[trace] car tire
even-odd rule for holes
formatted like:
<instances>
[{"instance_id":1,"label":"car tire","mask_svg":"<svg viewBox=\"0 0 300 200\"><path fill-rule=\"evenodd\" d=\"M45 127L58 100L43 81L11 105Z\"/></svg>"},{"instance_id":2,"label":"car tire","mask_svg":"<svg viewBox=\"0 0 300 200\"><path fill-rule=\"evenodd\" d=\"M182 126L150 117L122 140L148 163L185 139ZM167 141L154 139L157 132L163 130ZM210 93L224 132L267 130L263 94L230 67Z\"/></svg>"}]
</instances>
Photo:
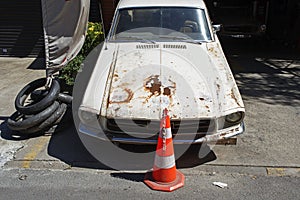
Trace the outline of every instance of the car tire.
<instances>
[{"instance_id":1,"label":"car tire","mask_svg":"<svg viewBox=\"0 0 300 200\"><path fill-rule=\"evenodd\" d=\"M15 106L16 110L23 114L28 115L39 113L39 112L47 107L53 103L58 97L60 90L60 86L57 80L53 79L51 86L47 95L39 101L29 105L24 105L26 99L32 92L41 87L45 86L47 80L45 78L41 78L34 81L25 86L19 93L16 98L15 102Z\"/></svg>"},{"instance_id":2,"label":"car tire","mask_svg":"<svg viewBox=\"0 0 300 200\"><path fill-rule=\"evenodd\" d=\"M67 94L63 93L59 93L58 98L59 101L64 103L71 104L73 100L73 97Z\"/></svg>"},{"instance_id":3,"label":"car tire","mask_svg":"<svg viewBox=\"0 0 300 200\"><path fill-rule=\"evenodd\" d=\"M66 113L67 105L64 103L62 103L52 115L44 121L38 125L25 130L22 130L21 132L26 134L30 134L39 132L44 131L50 128L54 125L60 122L60 121L64 115L65 111Z\"/></svg>"},{"instance_id":4,"label":"car tire","mask_svg":"<svg viewBox=\"0 0 300 200\"><path fill-rule=\"evenodd\" d=\"M39 101L43 98L48 94L48 91L44 90L36 90L31 93L30 98L34 101ZM72 96L65 93L59 93L58 98L59 101L64 103L71 104L73 100L73 97Z\"/></svg>"},{"instance_id":5,"label":"car tire","mask_svg":"<svg viewBox=\"0 0 300 200\"><path fill-rule=\"evenodd\" d=\"M34 115L28 116L26 119L26 116L18 111L17 111L7 120L7 124L10 129L18 131L27 129L37 125L42 122L48 118L58 109L59 105L59 104L56 100L52 105L48 107L44 110L41 112Z\"/></svg>"}]
</instances>

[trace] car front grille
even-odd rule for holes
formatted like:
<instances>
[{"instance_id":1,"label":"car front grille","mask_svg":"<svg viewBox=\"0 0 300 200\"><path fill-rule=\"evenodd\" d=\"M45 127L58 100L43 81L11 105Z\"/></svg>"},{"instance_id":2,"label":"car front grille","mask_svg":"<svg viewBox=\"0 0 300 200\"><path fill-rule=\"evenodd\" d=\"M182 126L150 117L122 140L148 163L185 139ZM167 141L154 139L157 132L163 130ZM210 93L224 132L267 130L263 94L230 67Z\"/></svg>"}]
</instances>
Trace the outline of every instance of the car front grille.
<instances>
[{"instance_id":1,"label":"car front grille","mask_svg":"<svg viewBox=\"0 0 300 200\"><path fill-rule=\"evenodd\" d=\"M160 121L152 120L142 120L120 119L106 119L106 123L105 132L110 135L116 137L128 137L130 134L130 137L137 137L137 138L141 137L145 138L149 137L150 138L157 137L160 127ZM171 120L171 128L173 136L177 139L183 139L187 137L193 137L198 138L202 137L216 129L216 125L214 120L209 120Z\"/></svg>"}]
</instances>

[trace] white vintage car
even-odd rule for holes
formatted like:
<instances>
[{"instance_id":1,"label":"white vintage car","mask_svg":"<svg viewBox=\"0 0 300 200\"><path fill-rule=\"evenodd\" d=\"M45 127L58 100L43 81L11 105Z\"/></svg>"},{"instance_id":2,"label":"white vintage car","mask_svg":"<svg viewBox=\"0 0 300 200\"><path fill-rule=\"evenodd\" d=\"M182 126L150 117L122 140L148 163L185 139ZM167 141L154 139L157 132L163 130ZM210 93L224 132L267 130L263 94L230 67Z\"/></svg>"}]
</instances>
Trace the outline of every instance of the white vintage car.
<instances>
[{"instance_id":1,"label":"white vintage car","mask_svg":"<svg viewBox=\"0 0 300 200\"><path fill-rule=\"evenodd\" d=\"M110 32L99 54L97 62L89 81L79 109L80 124L78 129L81 133L90 135L107 141L138 144L156 144L163 110L168 108L170 116L174 144L214 142L233 137L244 132L243 120L245 111L243 102L235 81L216 34L218 27L212 25L205 5L202 0L151 0L147 1L135 0L121 0L117 7Z\"/></svg>"}]
</instances>

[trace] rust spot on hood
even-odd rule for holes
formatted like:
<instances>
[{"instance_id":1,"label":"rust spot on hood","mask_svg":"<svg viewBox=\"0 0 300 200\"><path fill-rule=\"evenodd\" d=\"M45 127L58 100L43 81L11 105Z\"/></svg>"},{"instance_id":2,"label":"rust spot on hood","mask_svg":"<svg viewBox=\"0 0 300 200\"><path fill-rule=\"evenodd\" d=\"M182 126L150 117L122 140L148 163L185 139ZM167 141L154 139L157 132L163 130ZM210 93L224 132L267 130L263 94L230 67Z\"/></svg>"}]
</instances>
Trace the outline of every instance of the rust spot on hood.
<instances>
[{"instance_id":1,"label":"rust spot on hood","mask_svg":"<svg viewBox=\"0 0 300 200\"><path fill-rule=\"evenodd\" d=\"M218 52L213 45L212 47L208 48L208 50L213 56L218 57L220 56Z\"/></svg>"},{"instance_id":2,"label":"rust spot on hood","mask_svg":"<svg viewBox=\"0 0 300 200\"><path fill-rule=\"evenodd\" d=\"M160 76L158 75L153 75L151 76L146 79L145 80L144 88L151 93L151 96L156 95L157 95L157 96L161 94L161 82L158 77Z\"/></svg>"},{"instance_id":3,"label":"rust spot on hood","mask_svg":"<svg viewBox=\"0 0 300 200\"><path fill-rule=\"evenodd\" d=\"M235 102L240 106L241 106L239 103L239 102L236 97L234 93L234 89L231 89L231 95L230 93L232 100L233 98Z\"/></svg>"},{"instance_id":4,"label":"rust spot on hood","mask_svg":"<svg viewBox=\"0 0 300 200\"><path fill-rule=\"evenodd\" d=\"M111 98L111 101L110 99L109 104L118 103L129 103L133 97L134 94L133 93L130 89L126 88L122 90L120 90L122 91L118 93L113 95Z\"/></svg>"},{"instance_id":5,"label":"rust spot on hood","mask_svg":"<svg viewBox=\"0 0 300 200\"><path fill-rule=\"evenodd\" d=\"M164 88L164 92L163 93L164 95L168 95L168 97L171 93L171 91L169 87L165 87L167 88Z\"/></svg>"},{"instance_id":6,"label":"rust spot on hood","mask_svg":"<svg viewBox=\"0 0 300 200\"><path fill-rule=\"evenodd\" d=\"M214 52L214 47L211 47L207 50L210 52Z\"/></svg>"},{"instance_id":7,"label":"rust spot on hood","mask_svg":"<svg viewBox=\"0 0 300 200\"><path fill-rule=\"evenodd\" d=\"M117 80L118 82L119 76L118 74L117 74L115 74L113 75L115 83Z\"/></svg>"},{"instance_id":8,"label":"rust spot on hood","mask_svg":"<svg viewBox=\"0 0 300 200\"><path fill-rule=\"evenodd\" d=\"M162 85L162 83L160 79L159 80L159 75L151 75L151 76L145 79L144 82L144 90L149 92L151 94L146 98L146 102L153 96L158 96L162 94L163 95L168 96L172 101L172 94L176 93L175 92L176 87L176 83L170 80L169 78L165 84L167 85Z\"/></svg>"}]
</instances>

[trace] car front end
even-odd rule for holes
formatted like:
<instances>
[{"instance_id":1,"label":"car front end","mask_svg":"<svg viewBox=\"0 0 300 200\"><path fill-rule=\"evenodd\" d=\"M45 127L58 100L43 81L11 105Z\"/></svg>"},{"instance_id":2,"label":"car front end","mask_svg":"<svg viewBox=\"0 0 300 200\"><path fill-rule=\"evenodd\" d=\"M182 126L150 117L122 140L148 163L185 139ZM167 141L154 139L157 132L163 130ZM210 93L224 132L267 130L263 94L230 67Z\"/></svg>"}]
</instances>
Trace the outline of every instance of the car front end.
<instances>
[{"instance_id":1,"label":"car front end","mask_svg":"<svg viewBox=\"0 0 300 200\"><path fill-rule=\"evenodd\" d=\"M117 9L111 31L99 55L95 69L92 74L79 110L80 123L79 128L80 132L100 139L115 142L135 144L156 144L159 131L162 112L166 107L169 111L174 144L189 144L222 141L240 134L244 131L243 119L245 111L242 99L217 37L210 23L206 8L203 3L195 5L186 5L181 0L179 4L170 6L164 5L156 6L158 1L152 5L146 5L137 6L137 0L134 5L125 6L123 1ZM177 17L176 23L170 24L170 20Z\"/></svg>"}]
</instances>

